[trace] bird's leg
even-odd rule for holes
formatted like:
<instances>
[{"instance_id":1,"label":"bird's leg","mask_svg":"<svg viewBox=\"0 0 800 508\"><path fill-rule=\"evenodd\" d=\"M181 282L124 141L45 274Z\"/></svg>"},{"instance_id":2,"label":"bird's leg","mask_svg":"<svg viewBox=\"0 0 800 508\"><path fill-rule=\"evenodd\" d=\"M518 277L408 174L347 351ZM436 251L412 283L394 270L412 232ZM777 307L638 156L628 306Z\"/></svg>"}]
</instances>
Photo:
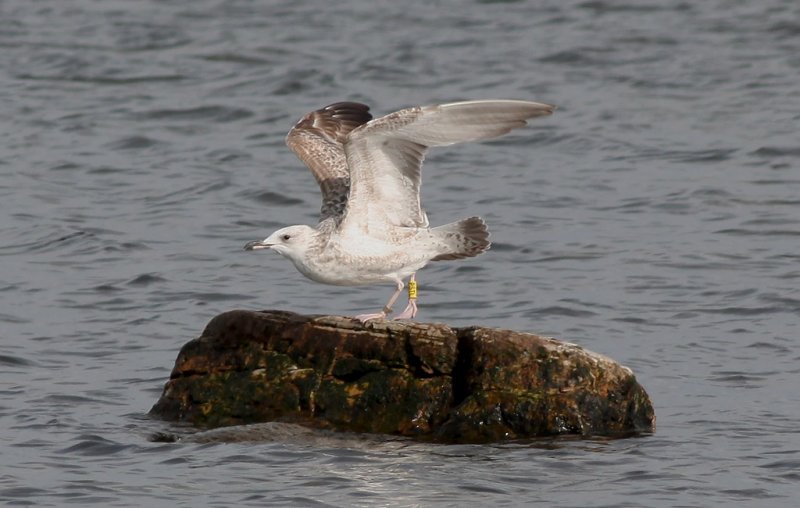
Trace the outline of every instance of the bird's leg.
<instances>
[{"instance_id":1,"label":"bird's leg","mask_svg":"<svg viewBox=\"0 0 800 508\"><path fill-rule=\"evenodd\" d=\"M397 289L391 297L385 307L379 313L366 314L355 316L355 318L363 323L375 319L384 319L388 314L392 312L392 306L395 302L404 288L404 283L399 279L396 281L397 285Z\"/></svg>"},{"instance_id":2,"label":"bird's leg","mask_svg":"<svg viewBox=\"0 0 800 508\"><path fill-rule=\"evenodd\" d=\"M394 320L403 319L413 319L417 313L417 285L414 272L414 274L412 274L408 283L408 292L409 298L407 307L403 312L393 318Z\"/></svg>"}]
</instances>

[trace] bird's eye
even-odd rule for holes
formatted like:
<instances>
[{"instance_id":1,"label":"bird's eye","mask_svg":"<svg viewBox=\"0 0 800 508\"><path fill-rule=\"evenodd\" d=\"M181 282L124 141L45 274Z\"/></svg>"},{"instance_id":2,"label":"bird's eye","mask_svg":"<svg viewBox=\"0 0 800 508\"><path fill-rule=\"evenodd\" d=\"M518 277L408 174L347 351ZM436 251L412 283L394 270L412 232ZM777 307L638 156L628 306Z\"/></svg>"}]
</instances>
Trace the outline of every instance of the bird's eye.
<instances>
[{"instance_id":1,"label":"bird's eye","mask_svg":"<svg viewBox=\"0 0 800 508\"><path fill-rule=\"evenodd\" d=\"M292 237L289 234L285 234L281 237L283 241L287 241Z\"/></svg>"}]
</instances>

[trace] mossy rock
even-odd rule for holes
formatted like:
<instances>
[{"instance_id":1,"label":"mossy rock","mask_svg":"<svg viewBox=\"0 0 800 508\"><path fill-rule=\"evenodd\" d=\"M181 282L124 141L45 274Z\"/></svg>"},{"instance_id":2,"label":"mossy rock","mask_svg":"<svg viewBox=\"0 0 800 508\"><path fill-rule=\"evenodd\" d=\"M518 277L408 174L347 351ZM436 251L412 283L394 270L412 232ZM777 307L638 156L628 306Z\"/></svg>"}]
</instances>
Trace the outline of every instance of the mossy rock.
<instances>
[{"instance_id":1,"label":"mossy rock","mask_svg":"<svg viewBox=\"0 0 800 508\"><path fill-rule=\"evenodd\" d=\"M527 333L478 327L452 328L440 324L382 321L365 324L339 316L305 316L283 311L230 311L213 318L200 337L187 343L179 353L173 372L151 414L167 420L186 422L205 428L272 421L292 422L337 430L391 434L447 442L486 442L567 434L586 436L622 436L654 431L655 417L651 402L629 368L575 345Z\"/></svg>"}]
</instances>

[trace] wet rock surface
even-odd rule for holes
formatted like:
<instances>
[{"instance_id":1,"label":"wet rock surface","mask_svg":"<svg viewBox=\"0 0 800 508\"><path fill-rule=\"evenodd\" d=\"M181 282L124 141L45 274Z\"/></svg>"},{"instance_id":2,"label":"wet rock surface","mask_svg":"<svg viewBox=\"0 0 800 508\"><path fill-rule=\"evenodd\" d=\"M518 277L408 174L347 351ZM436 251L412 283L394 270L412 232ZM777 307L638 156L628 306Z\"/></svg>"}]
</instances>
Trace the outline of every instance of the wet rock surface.
<instances>
[{"instance_id":1,"label":"wet rock surface","mask_svg":"<svg viewBox=\"0 0 800 508\"><path fill-rule=\"evenodd\" d=\"M382 321L363 324L349 318L334 316L307 316L281 311L252 311L234 310L213 318L200 337L184 345L162 395L150 414L171 421L187 422L205 428L273 421L289 422L336 430L392 434L446 442L487 442L564 434L588 436L621 436L653 431L655 418L651 402L631 371L608 358L571 344L527 333L478 327L452 328L442 324Z\"/></svg>"}]
</instances>

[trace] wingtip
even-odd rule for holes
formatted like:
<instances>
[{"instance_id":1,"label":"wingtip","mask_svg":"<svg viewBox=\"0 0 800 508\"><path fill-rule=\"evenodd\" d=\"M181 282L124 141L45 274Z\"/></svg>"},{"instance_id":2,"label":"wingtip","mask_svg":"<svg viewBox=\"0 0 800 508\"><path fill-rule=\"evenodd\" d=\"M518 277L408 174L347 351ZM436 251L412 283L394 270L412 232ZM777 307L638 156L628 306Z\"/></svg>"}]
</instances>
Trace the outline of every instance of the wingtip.
<instances>
[{"instance_id":1,"label":"wingtip","mask_svg":"<svg viewBox=\"0 0 800 508\"><path fill-rule=\"evenodd\" d=\"M484 99L482 100L472 100L455 102L433 106L445 109L457 108L467 106L492 106L507 110L512 109L525 112L529 114L528 118L533 118L539 116L544 116L552 114L557 108L557 106L545 103L516 99Z\"/></svg>"},{"instance_id":2,"label":"wingtip","mask_svg":"<svg viewBox=\"0 0 800 508\"><path fill-rule=\"evenodd\" d=\"M529 109L536 112L538 116L545 115L549 115L553 113L558 107L555 105L544 103L529 101L518 101L526 104Z\"/></svg>"}]
</instances>

